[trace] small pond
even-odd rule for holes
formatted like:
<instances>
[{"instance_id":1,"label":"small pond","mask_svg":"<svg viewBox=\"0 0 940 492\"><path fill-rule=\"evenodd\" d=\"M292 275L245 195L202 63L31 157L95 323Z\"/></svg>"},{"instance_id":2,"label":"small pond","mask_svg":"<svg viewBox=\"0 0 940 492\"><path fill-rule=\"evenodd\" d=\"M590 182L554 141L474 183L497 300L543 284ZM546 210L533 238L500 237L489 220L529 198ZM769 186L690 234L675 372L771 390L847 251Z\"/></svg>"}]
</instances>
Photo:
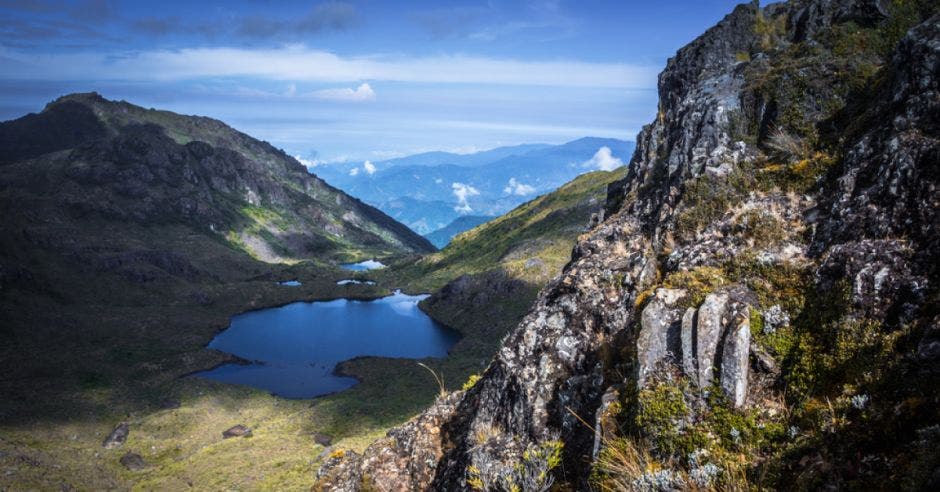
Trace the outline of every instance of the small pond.
<instances>
[{"instance_id":1,"label":"small pond","mask_svg":"<svg viewBox=\"0 0 940 492\"><path fill-rule=\"evenodd\" d=\"M387 266L378 261L369 259L358 263L353 263L343 264L339 265L346 270L357 271L364 271L378 269L383 268Z\"/></svg>"},{"instance_id":2,"label":"small pond","mask_svg":"<svg viewBox=\"0 0 940 492\"><path fill-rule=\"evenodd\" d=\"M253 362L249 364L226 364L196 375L218 381L257 387L287 398L309 398L344 390L356 384L355 379L334 374L336 363L359 356L377 356L410 358L443 357L459 338L459 334L435 322L418 308L418 302L428 296L411 296L397 292L390 296L370 301L340 299L332 301L298 302L279 307L243 313L232 318L231 325L212 340L208 346Z\"/></svg>"},{"instance_id":3,"label":"small pond","mask_svg":"<svg viewBox=\"0 0 940 492\"><path fill-rule=\"evenodd\" d=\"M285 286L289 286L293 287L302 285L300 281L296 280L288 280L286 281L282 281L276 282L279 284L277 285Z\"/></svg>"}]
</instances>

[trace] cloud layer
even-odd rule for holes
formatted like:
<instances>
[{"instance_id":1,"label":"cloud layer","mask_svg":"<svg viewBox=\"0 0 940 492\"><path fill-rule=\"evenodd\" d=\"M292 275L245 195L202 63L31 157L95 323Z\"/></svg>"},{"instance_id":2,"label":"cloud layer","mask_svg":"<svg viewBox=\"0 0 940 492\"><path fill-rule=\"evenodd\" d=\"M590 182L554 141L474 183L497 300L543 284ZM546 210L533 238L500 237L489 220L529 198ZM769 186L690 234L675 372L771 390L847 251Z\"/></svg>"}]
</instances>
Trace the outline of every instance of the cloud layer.
<instances>
[{"instance_id":1,"label":"cloud layer","mask_svg":"<svg viewBox=\"0 0 940 492\"><path fill-rule=\"evenodd\" d=\"M583 166L589 168L595 168L600 170L609 171L617 168L623 165L622 160L612 155L611 149L607 146L603 146L595 153L593 157L584 163Z\"/></svg>"},{"instance_id":2,"label":"cloud layer","mask_svg":"<svg viewBox=\"0 0 940 492\"><path fill-rule=\"evenodd\" d=\"M486 84L643 89L655 87L657 71L651 67L614 63L597 63L577 61L528 61L459 55L426 57L398 57L378 55L342 56L326 51L311 49L300 44L273 49L211 47L114 53L85 52L49 54L20 53L12 50L0 50L0 79L15 80L81 80L167 81L230 77L243 77L267 80L323 82L331 83L370 80L405 82ZM16 70L3 69L15 63Z\"/></svg>"}]
</instances>

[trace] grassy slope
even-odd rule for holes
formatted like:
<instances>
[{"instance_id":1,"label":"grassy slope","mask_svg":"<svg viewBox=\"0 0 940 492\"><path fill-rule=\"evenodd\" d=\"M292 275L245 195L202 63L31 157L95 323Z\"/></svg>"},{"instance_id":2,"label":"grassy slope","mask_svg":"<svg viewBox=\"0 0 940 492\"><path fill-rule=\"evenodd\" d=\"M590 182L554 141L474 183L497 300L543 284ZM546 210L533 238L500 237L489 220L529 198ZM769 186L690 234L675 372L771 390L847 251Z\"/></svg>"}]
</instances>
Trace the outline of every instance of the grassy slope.
<instances>
[{"instance_id":1,"label":"grassy slope","mask_svg":"<svg viewBox=\"0 0 940 492\"><path fill-rule=\"evenodd\" d=\"M534 199L493 220L458 235L442 250L406 264L398 265L387 273L395 282L410 290L431 291L441 288L448 282L464 274L477 274L497 268L506 272L515 278L542 284L557 273L570 258L570 253L578 235L584 232L591 214L601 208L605 198L607 184L624 176L625 171L620 169L608 172L598 171L582 175L553 192Z\"/></svg>"}]
</instances>

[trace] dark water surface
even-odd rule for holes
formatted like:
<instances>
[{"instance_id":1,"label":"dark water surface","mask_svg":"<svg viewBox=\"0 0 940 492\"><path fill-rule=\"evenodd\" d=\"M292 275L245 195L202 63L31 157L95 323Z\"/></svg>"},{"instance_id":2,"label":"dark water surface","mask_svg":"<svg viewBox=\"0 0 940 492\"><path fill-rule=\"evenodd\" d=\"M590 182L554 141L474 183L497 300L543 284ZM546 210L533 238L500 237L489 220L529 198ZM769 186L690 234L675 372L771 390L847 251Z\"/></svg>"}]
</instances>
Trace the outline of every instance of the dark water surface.
<instances>
[{"instance_id":1,"label":"dark water surface","mask_svg":"<svg viewBox=\"0 0 940 492\"><path fill-rule=\"evenodd\" d=\"M320 302L298 302L279 307L245 313L234 317L229 327L214 338L208 346L254 362L247 365L227 364L196 375L223 382L247 385L267 390L280 396L291 398L308 398L347 389L356 383L356 379L333 375L337 363L359 356L378 356L412 358L443 357L459 337L457 333L435 322L417 308L417 303L428 296L410 296L397 292L393 295L372 301L340 300Z\"/></svg>"}]
</instances>

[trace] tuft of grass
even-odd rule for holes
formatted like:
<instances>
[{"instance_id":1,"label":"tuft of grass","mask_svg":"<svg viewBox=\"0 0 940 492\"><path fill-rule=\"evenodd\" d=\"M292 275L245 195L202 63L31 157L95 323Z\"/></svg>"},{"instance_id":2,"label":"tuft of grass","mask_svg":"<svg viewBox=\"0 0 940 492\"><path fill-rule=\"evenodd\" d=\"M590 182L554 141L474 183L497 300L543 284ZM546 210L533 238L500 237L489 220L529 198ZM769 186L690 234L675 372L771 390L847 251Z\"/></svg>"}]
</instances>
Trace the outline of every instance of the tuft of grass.
<instances>
[{"instance_id":1,"label":"tuft of grass","mask_svg":"<svg viewBox=\"0 0 940 492\"><path fill-rule=\"evenodd\" d=\"M417 362L418 365L423 368L430 372L433 377L438 385L439 391L438 395L442 397L447 395L447 391L446 387L444 383L444 378L443 374L436 371L425 364L421 362Z\"/></svg>"}]
</instances>

